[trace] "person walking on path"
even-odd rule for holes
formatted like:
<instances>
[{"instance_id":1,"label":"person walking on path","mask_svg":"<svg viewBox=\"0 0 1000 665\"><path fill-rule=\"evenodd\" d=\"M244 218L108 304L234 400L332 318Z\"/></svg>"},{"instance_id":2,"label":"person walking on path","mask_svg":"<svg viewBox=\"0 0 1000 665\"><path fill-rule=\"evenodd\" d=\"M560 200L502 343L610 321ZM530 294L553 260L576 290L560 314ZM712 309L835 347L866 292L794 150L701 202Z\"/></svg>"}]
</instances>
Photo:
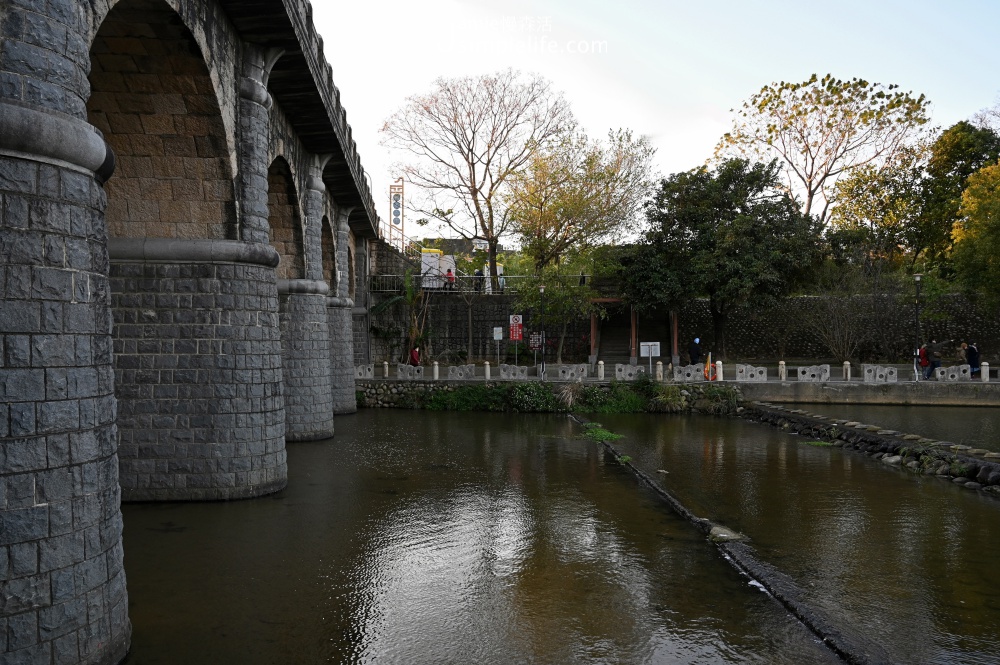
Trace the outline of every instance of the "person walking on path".
<instances>
[{"instance_id":1,"label":"person walking on path","mask_svg":"<svg viewBox=\"0 0 1000 665\"><path fill-rule=\"evenodd\" d=\"M927 344L923 343L919 348L918 353L918 361L921 371L922 378L925 380L929 379L930 375L930 366L931 364L928 351Z\"/></svg>"},{"instance_id":2,"label":"person walking on path","mask_svg":"<svg viewBox=\"0 0 1000 665\"><path fill-rule=\"evenodd\" d=\"M446 280L446 290L453 290L454 288L456 277L451 268L448 268L445 276Z\"/></svg>"},{"instance_id":3,"label":"person walking on path","mask_svg":"<svg viewBox=\"0 0 1000 665\"><path fill-rule=\"evenodd\" d=\"M690 345L689 348L690 364L694 365L699 364L702 356L702 351L700 345L700 338L696 337Z\"/></svg>"},{"instance_id":4,"label":"person walking on path","mask_svg":"<svg viewBox=\"0 0 1000 665\"><path fill-rule=\"evenodd\" d=\"M484 273L480 268L475 271L474 281L475 291L478 293L482 291L483 284L484 278Z\"/></svg>"},{"instance_id":5,"label":"person walking on path","mask_svg":"<svg viewBox=\"0 0 1000 665\"><path fill-rule=\"evenodd\" d=\"M943 349L947 343L945 342L938 342L932 338L930 345L928 347L928 352L930 359L930 365L928 377L929 378L935 374L936 369L942 366Z\"/></svg>"}]
</instances>

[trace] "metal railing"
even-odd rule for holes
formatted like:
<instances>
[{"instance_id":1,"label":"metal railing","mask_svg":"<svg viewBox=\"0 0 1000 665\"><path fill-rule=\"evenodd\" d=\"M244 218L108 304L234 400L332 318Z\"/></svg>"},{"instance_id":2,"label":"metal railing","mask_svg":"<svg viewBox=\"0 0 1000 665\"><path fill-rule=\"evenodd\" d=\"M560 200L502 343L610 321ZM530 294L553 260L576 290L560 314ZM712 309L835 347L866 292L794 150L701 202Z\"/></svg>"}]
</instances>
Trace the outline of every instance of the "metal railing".
<instances>
[{"instance_id":1,"label":"metal railing","mask_svg":"<svg viewBox=\"0 0 1000 665\"><path fill-rule=\"evenodd\" d=\"M522 275L505 276L499 280L498 288L494 289L491 280L485 276L456 274L453 283L449 283L446 275L412 275L416 288L437 291L444 293L480 293L485 295L514 294L523 286L528 278ZM405 275L371 275L369 281L369 290L373 293L396 293L404 291Z\"/></svg>"}]
</instances>

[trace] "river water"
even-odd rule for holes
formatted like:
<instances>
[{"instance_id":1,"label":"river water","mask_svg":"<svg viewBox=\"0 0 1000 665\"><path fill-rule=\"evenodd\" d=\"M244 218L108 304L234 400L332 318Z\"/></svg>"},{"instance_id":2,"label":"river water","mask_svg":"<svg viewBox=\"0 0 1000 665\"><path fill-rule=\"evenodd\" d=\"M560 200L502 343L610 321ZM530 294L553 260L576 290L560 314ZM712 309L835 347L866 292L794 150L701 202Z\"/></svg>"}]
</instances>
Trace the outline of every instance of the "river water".
<instances>
[{"instance_id":1,"label":"river water","mask_svg":"<svg viewBox=\"0 0 1000 665\"><path fill-rule=\"evenodd\" d=\"M565 416L477 414L369 410L337 419L336 439L288 447L289 488L271 497L229 503L137 504L123 506L125 561L134 634L129 664L238 663L832 663L838 660L775 601L733 570L697 529L679 518L594 443L577 438L581 429ZM668 464L703 512L716 509L736 527L757 532L778 560L815 573L823 585L841 583L868 595L886 569L905 563L914 578L903 595L923 598L913 631L938 630L949 614L957 621L979 601L962 554L972 541L973 510L974 496L900 480L905 495L942 494L934 528L920 527L919 502L898 512L901 532L878 545L857 536L882 528L882 519L866 513L865 489L794 482L797 442L777 443L773 431L722 420L649 417L630 444L654 466ZM939 578L964 580L948 598L937 601L936 583L926 590L924 546L929 536L941 557ZM861 460L842 461L827 450L802 451L816 468L857 469L850 482L866 480ZM767 518L789 505L789 538L781 538ZM846 566L845 560L873 558L872 566ZM845 499L862 514L834 507ZM980 564L992 565L987 547ZM728 440L733 432L751 438Z\"/></svg>"},{"instance_id":2,"label":"river water","mask_svg":"<svg viewBox=\"0 0 1000 665\"><path fill-rule=\"evenodd\" d=\"M698 516L711 519L748 535L760 558L796 580L807 602L845 631L880 645L894 663L1000 663L1000 550L996 542L1000 518L1000 501L991 495L962 488L941 479L913 474L840 448L809 445L807 439L739 419L698 416L600 416L597 420L626 437L614 445Z\"/></svg>"}]
</instances>

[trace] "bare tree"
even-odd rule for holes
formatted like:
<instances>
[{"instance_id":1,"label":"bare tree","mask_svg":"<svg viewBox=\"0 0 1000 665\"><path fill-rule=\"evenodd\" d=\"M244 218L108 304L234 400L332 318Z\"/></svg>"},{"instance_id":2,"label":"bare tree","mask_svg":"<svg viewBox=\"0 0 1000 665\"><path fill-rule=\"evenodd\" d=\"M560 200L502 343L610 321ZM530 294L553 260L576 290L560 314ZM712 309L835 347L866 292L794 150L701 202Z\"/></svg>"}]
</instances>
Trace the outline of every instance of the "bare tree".
<instances>
[{"instance_id":1,"label":"bare tree","mask_svg":"<svg viewBox=\"0 0 1000 665\"><path fill-rule=\"evenodd\" d=\"M827 221L830 205L828 189L842 173L865 164L881 165L895 154L927 120L929 101L922 95L915 97L898 90L898 86L873 83L857 78L846 81L827 75L820 79L814 75L803 83L774 83L764 87L737 110L733 131L724 135L716 150L716 155L725 156L734 153L767 161L777 156L785 163L790 192L803 195L803 212L816 215L822 223Z\"/></svg>"},{"instance_id":2,"label":"bare tree","mask_svg":"<svg viewBox=\"0 0 1000 665\"><path fill-rule=\"evenodd\" d=\"M552 91L548 81L536 75L524 75L512 69L493 74L451 79L439 78L429 93L408 98L405 105L388 119L382 128L383 144L408 155L397 166L407 179L422 191L410 207L418 215L444 224L463 238L486 240L491 278L497 283L496 255L500 239L507 232L510 221L504 201L512 176L526 166L536 152L573 127L573 117L562 95Z\"/></svg>"}]
</instances>

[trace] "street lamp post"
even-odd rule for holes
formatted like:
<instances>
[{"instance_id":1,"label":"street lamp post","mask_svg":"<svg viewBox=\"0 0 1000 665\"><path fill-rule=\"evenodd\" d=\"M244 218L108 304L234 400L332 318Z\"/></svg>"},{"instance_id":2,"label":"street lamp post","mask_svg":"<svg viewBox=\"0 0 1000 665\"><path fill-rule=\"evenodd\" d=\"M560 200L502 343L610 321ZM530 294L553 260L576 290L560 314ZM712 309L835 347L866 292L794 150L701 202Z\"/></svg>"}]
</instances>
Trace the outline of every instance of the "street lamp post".
<instances>
[{"instance_id":1,"label":"street lamp post","mask_svg":"<svg viewBox=\"0 0 1000 665\"><path fill-rule=\"evenodd\" d=\"M545 302L544 297L545 287L543 283L539 288L541 308L541 376L544 380L545 372L545 349L546 345L545 324Z\"/></svg>"},{"instance_id":2,"label":"street lamp post","mask_svg":"<svg viewBox=\"0 0 1000 665\"><path fill-rule=\"evenodd\" d=\"M920 374L919 361L919 354L921 334L919 317L920 313L920 294L922 273L914 273L915 289L914 316L915 330L914 363L915 380L919 380Z\"/></svg>"}]
</instances>

